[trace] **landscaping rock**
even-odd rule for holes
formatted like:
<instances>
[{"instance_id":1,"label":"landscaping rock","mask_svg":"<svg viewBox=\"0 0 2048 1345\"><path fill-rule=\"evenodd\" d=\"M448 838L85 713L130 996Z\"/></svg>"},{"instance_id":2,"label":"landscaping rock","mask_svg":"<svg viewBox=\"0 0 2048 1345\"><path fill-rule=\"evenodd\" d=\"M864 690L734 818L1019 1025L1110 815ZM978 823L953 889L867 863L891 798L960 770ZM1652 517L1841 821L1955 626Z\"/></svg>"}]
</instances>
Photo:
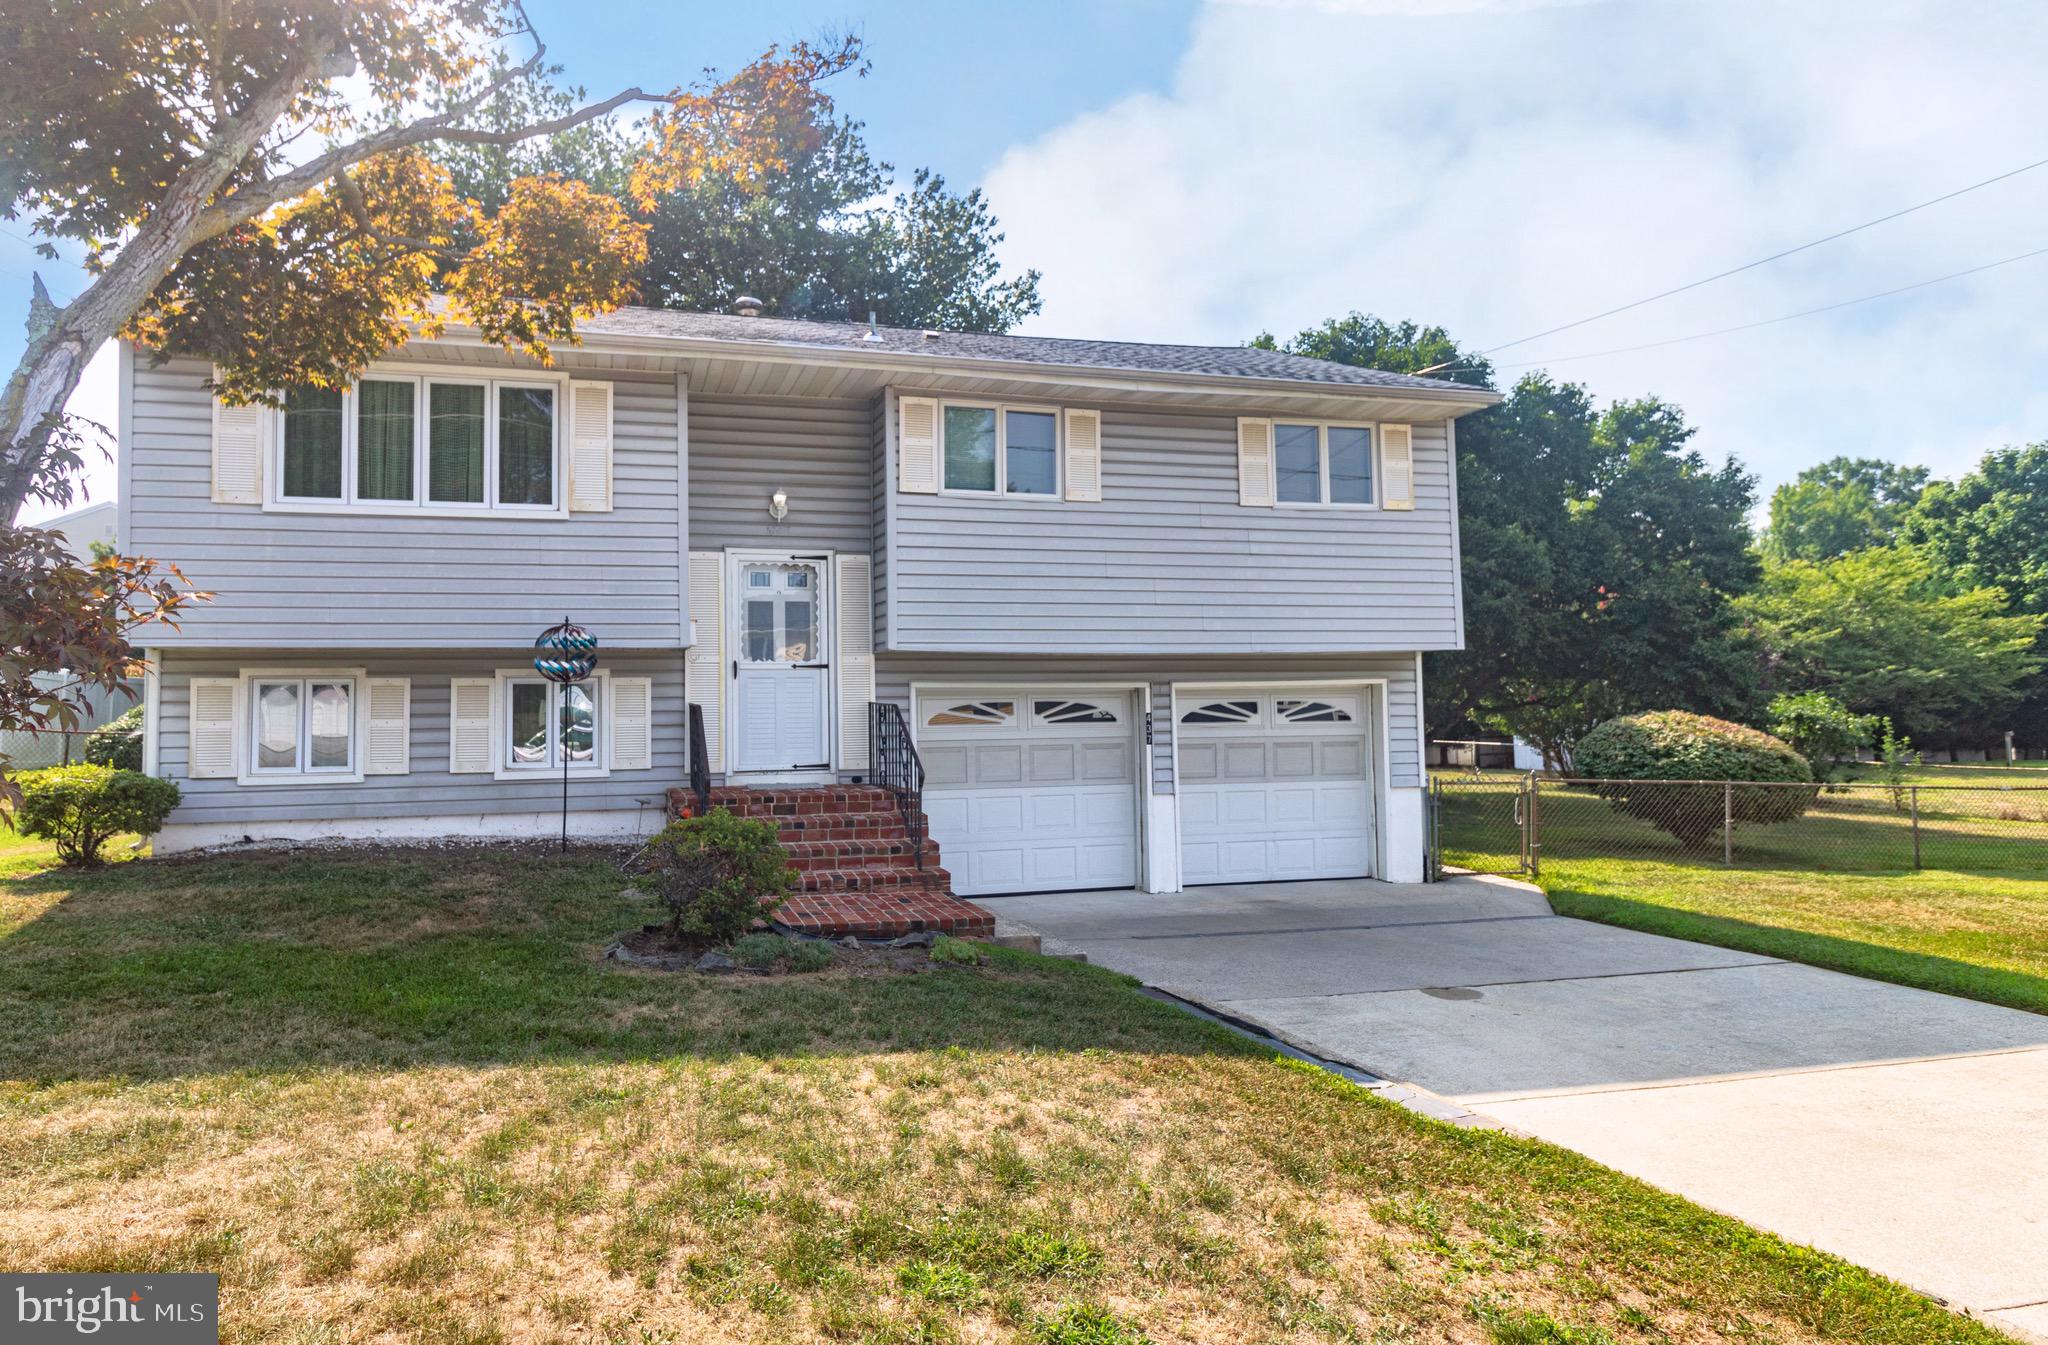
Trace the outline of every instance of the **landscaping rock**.
<instances>
[{"instance_id":1,"label":"landscaping rock","mask_svg":"<svg viewBox=\"0 0 2048 1345\"><path fill-rule=\"evenodd\" d=\"M737 965L733 959L725 954L714 950L703 954L694 964L694 969L700 972L714 973L731 972L737 970Z\"/></svg>"},{"instance_id":2,"label":"landscaping rock","mask_svg":"<svg viewBox=\"0 0 2048 1345\"><path fill-rule=\"evenodd\" d=\"M917 931L903 935L889 941L887 946L893 948L902 948L931 947L937 935L932 931L925 931Z\"/></svg>"},{"instance_id":3,"label":"landscaping rock","mask_svg":"<svg viewBox=\"0 0 2048 1345\"><path fill-rule=\"evenodd\" d=\"M642 953L634 951L622 941L615 941L606 948L603 955L605 959L628 965L671 971L679 970L689 963L687 957L680 954Z\"/></svg>"}]
</instances>

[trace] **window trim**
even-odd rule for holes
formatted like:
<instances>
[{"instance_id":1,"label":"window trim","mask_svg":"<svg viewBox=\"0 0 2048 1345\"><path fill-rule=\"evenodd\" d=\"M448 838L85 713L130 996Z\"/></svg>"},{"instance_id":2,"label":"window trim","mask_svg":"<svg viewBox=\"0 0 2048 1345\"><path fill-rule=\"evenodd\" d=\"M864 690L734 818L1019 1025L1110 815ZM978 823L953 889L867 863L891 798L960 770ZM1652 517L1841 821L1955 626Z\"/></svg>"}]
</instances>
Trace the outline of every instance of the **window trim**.
<instances>
[{"instance_id":1,"label":"window trim","mask_svg":"<svg viewBox=\"0 0 2048 1345\"><path fill-rule=\"evenodd\" d=\"M553 519L568 519L569 375L521 370L503 377L459 367L379 362L370 366L342 392L343 495L340 499L283 495L286 415L282 408L267 409L272 422L262 508L267 512L404 517L471 518L504 515ZM413 500L407 501L358 500L359 433L357 387L363 381L409 382L414 388ZM429 415L431 389L436 383L484 387L485 393L484 500L480 503L430 502ZM552 503L545 506L498 502L498 391L502 388L547 389L553 394Z\"/></svg>"},{"instance_id":2,"label":"window trim","mask_svg":"<svg viewBox=\"0 0 2048 1345\"><path fill-rule=\"evenodd\" d=\"M238 685L237 724L242 747L238 754L236 782L242 786L302 786L362 783L365 778L364 745L368 722L367 685L370 678L366 668L308 667L259 667L237 670ZM255 690L261 684L293 682L301 684L300 766L292 770L256 767L258 745L255 724L256 707ZM309 724L305 712L310 703L308 683L350 683L350 717L349 766L347 770L307 769Z\"/></svg>"},{"instance_id":3,"label":"window trim","mask_svg":"<svg viewBox=\"0 0 2048 1345\"><path fill-rule=\"evenodd\" d=\"M1381 511L1385 510L1383 486L1382 441L1379 421L1330 420L1274 415L1269 420L1273 507L1277 509L1355 511ZM1330 454L1328 432L1332 429L1364 429L1370 433L1369 463L1371 471L1372 498L1366 502L1332 502L1330 498L1329 473ZM1282 424L1292 426L1314 426L1317 430L1319 499L1312 502L1280 499L1280 475L1278 433Z\"/></svg>"},{"instance_id":4,"label":"window trim","mask_svg":"<svg viewBox=\"0 0 2048 1345\"><path fill-rule=\"evenodd\" d=\"M523 668L502 668L495 670L492 703L492 774L498 781L560 781L565 773L559 763L536 766L511 765L507 760L511 707L511 685L516 682L543 682L550 687L549 725L558 723L556 707L561 685L540 677L530 665ZM608 778L612 770L613 736L609 726L612 713L609 670L600 668L582 685L591 690L597 713L597 748L591 765L569 767L566 773L570 781Z\"/></svg>"},{"instance_id":5,"label":"window trim","mask_svg":"<svg viewBox=\"0 0 2048 1345\"><path fill-rule=\"evenodd\" d=\"M1064 407L1037 403L939 398L936 420L938 495L969 499L1007 499L1041 503L1063 503L1065 495L1066 432ZM957 408L994 411L996 420L995 489L987 491L952 487L946 481L945 415L948 408ZM1020 492L1007 489L1007 414L1017 412L1049 415L1053 420L1055 478L1051 492Z\"/></svg>"}]
</instances>

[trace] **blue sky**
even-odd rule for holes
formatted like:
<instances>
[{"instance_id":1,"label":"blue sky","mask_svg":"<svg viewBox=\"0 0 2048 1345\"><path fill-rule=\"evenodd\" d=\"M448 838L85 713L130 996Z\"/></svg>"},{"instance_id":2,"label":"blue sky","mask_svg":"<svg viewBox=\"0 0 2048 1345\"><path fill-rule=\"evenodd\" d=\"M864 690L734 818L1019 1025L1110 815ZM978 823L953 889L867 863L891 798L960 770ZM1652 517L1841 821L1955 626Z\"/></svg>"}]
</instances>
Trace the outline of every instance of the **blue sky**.
<instances>
[{"instance_id":1,"label":"blue sky","mask_svg":"<svg viewBox=\"0 0 2048 1345\"><path fill-rule=\"evenodd\" d=\"M959 187L984 186L1007 232L1006 260L1044 270L1045 311L1028 329L1049 334L1236 343L1265 328L1286 333L1351 309L1443 322L1469 346L1487 347L1703 276L2048 155L2048 7L1998 0L1942 4L1653 0L1098 0L1094 3L691 4L534 0L531 8L569 80L603 93L630 83L664 87L708 64L733 69L771 42L847 27L864 35L874 71L833 91L899 173L929 165ZM2037 319L2048 290L2048 257L1760 331L1618 355L1574 358L1833 303L2047 246L2048 167L1881 228L1635 312L1500 353L1502 364L1536 361L1608 398L1658 393L1685 407L1708 454L1736 453L1771 486L1837 452L1923 463L1949 476L1997 445L2048 438L2048 329ZM0 235L0 298L17 314L26 295L27 245ZM45 269L60 296L76 289L75 269ZM0 360L19 352L18 324L0 332Z\"/></svg>"}]
</instances>

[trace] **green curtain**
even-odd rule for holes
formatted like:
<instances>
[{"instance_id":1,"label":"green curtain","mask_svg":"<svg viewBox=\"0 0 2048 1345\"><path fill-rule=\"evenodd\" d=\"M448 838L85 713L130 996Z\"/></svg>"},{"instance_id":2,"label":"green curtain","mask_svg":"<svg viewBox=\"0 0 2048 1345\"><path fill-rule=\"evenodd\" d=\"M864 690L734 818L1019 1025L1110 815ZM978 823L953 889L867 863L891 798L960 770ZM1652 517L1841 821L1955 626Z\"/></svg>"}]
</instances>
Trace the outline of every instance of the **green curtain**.
<instances>
[{"instance_id":1,"label":"green curtain","mask_svg":"<svg viewBox=\"0 0 2048 1345\"><path fill-rule=\"evenodd\" d=\"M434 502L482 504L484 499L486 388L479 386L452 384L433 384L429 394L429 498Z\"/></svg>"},{"instance_id":2,"label":"green curtain","mask_svg":"<svg viewBox=\"0 0 2048 1345\"><path fill-rule=\"evenodd\" d=\"M338 390L305 388L292 390L287 397L284 436L283 494L288 497L339 499L342 493L342 393Z\"/></svg>"},{"instance_id":3,"label":"green curtain","mask_svg":"<svg viewBox=\"0 0 2048 1345\"><path fill-rule=\"evenodd\" d=\"M499 397L498 448L499 469L498 496L500 503L551 506L554 502L552 471L554 456L554 395L551 389L501 388Z\"/></svg>"},{"instance_id":4,"label":"green curtain","mask_svg":"<svg viewBox=\"0 0 2048 1345\"><path fill-rule=\"evenodd\" d=\"M409 383L365 379L357 387L358 441L358 499L369 500L406 501L413 499L414 409L414 386Z\"/></svg>"}]
</instances>

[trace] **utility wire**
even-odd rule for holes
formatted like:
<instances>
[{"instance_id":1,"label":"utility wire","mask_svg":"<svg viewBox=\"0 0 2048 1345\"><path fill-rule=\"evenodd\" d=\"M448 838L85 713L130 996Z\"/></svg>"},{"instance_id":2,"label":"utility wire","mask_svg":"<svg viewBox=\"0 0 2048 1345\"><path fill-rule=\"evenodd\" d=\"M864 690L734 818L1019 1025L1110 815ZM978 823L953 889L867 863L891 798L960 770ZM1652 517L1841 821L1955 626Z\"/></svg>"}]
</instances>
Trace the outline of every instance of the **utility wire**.
<instances>
[{"instance_id":1,"label":"utility wire","mask_svg":"<svg viewBox=\"0 0 2048 1345\"><path fill-rule=\"evenodd\" d=\"M1650 304L1765 265L1877 226L2047 165L2047 157L1930 199L1770 255L1608 310L1482 350L1479 354L1488 355L1550 335L1569 330ZM1447 365L1418 371L1423 374L1439 371Z\"/></svg>"},{"instance_id":2,"label":"utility wire","mask_svg":"<svg viewBox=\"0 0 2048 1345\"><path fill-rule=\"evenodd\" d=\"M1499 366L1503 369L1524 369L1659 348L1751 330L1821 314L1901 294L2013 264L2048 254L2048 246L2006 258L1886 290L1762 320L1656 341L1535 361ZM1440 370L1461 370L1478 367L1453 364L1439 366Z\"/></svg>"}]
</instances>

